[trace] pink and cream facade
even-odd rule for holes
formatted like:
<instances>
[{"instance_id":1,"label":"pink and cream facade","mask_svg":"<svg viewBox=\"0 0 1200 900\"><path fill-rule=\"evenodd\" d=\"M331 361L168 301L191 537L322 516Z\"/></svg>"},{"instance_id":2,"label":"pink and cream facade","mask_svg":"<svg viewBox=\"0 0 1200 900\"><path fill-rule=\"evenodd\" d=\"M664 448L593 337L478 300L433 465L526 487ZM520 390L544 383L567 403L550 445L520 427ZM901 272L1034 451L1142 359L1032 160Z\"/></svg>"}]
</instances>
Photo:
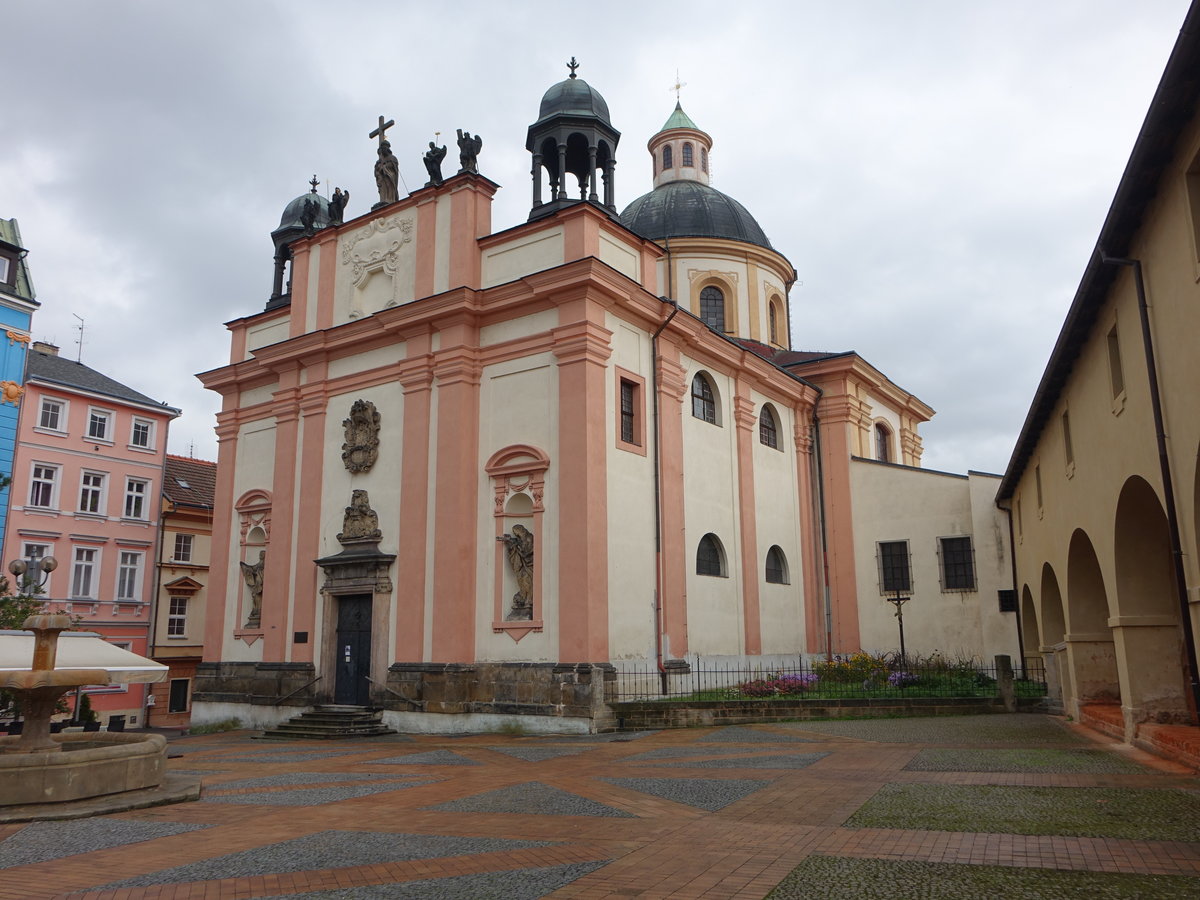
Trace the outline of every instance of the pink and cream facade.
<instances>
[{"instance_id":1,"label":"pink and cream facade","mask_svg":"<svg viewBox=\"0 0 1200 900\"><path fill-rule=\"evenodd\" d=\"M818 471L839 498L849 497L851 447L838 431L818 466L814 410L830 408L890 421L911 465L919 461L918 424L933 412L865 366L855 383L873 399L848 398L769 358L789 351L787 293L795 273L740 206L707 186L708 136L674 116L651 142L658 187L618 216L611 202L615 138L600 95L573 77L548 91L528 144L534 155L534 207L528 222L494 233L490 209L496 183L464 172L351 220L299 235L289 243L290 285L263 312L233 321L230 363L200 376L222 399L210 581L208 620L192 709L193 723L233 716L263 726L317 702L372 703L403 729L478 729L477 715L519 716L527 727L586 728L603 715L603 682L617 668L666 669L702 658L772 661L860 649L859 600L852 588L827 602L822 532L838 541L851 526L848 504L822 518ZM684 226L666 244L653 229L696 202L714 204L700 219L718 222L712 234ZM693 172L663 179L662 147L672 145L676 175L687 158ZM576 175L586 199L567 198L566 175ZM318 204L317 226L326 221L326 201L313 194L296 199ZM853 549L836 563L853 585Z\"/></svg>"},{"instance_id":2,"label":"pink and cream facade","mask_svg":"<svg viewBox=\"0 0 1200 900\"><path fill-rule=\"evenodd\" d=\"M41 588L52 606L80 619L79 628L100 633L106 640L147 657L155 584L155 560L163 470L169 422L180 413L78 362L59 357L57 347L35 341L28 354L13 469L8 526L3 549L5 561L24 559L36 573L39 560L52 555L59 563ZM102 722L110 715L124 715L129 725L143 724L148 685L119 685L86 689Z\"/></svg>"}]
</instances>

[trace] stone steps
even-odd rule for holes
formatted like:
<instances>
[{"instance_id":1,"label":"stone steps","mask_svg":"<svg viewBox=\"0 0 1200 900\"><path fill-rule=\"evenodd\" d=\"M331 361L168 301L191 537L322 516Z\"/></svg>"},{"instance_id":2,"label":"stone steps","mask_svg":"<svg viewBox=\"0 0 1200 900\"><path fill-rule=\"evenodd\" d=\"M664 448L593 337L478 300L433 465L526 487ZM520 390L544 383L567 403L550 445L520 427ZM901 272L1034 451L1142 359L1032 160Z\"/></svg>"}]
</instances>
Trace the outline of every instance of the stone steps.
<instances>
[{"instance_id":1,"label":"stone steps","mask_svg":"<svg viewBox=\"0 0 1200 900\"><path fill-rule=\"evenodd\" d=\"M294 717L288 721L264 732L259 738L269 740L334 740L385 735L397 733L382 723L383 710L374 708L338 705L323 705Z\"/></svg>"}]
</instances>

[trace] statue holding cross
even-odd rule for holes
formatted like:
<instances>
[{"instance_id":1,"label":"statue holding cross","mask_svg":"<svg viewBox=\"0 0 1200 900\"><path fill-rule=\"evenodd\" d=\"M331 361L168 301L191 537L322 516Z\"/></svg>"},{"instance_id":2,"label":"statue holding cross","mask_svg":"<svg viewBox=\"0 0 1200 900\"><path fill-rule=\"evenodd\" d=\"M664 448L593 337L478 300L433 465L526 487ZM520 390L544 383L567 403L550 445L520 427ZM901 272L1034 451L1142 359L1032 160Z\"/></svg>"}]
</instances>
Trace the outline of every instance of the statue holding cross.
<instances>
[{"instance_id":1,"label":"statue holding cross","mask_svg":"<svg viewBox=\"0 0 1200 900\"><path fill-rule=\"evenodd\" d=\"M369 137L379 137L378 156L374 171L380 197L379 202L371 208L376 208L396 202L398 198L399 169L398 160L392 152L390 143L385 136L386 129L395 125L394 120L387 120L381 115L378 120L378 127L369 133Z\"/></svg>"}]
</instances>

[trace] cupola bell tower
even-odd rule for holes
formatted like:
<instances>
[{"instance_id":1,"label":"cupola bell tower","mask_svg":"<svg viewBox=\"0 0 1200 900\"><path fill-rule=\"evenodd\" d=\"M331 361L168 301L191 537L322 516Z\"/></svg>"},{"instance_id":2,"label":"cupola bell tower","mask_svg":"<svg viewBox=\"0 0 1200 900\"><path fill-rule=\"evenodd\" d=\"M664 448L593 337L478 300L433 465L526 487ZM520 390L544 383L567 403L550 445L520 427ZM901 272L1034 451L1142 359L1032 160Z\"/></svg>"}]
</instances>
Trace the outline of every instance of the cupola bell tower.
<instances>
[{"instance_id":1,"label":"cupola bell tower","mask_svg":"<svg viewBox=\"0 0 1200 900\"><path fill-rule=\"evenodd\" d=\"M615 150L621 134L611 126L607 103L599 93L576 75L577 62L571 57L569 77L549 89L542 98L538 120L528 129L527 148L532 155L533 192L530 219L540 218L568 205L584 201L599 205L615 214ZM543 198L543 168L549 175L549 197ZM575 176L575 184L568 182L567 175Z\"/></svg>"}]
</instances>

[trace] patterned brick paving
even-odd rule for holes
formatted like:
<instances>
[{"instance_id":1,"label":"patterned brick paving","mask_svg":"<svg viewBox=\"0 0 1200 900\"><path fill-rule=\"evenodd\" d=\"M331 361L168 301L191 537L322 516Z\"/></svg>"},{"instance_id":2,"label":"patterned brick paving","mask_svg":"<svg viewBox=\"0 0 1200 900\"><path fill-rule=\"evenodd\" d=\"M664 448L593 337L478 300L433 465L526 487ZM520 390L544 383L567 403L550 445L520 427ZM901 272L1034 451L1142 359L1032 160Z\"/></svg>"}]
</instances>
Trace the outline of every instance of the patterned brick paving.
<instances>
[{"instance_id":1,"label":"patterned brick paving","mask_svg":"<svg viewBox=\"0 0 1200 900\"><path fill-rule=\"evenodd\" d=\"M1200 782L1193 773L1078 728L1035 716L984 716L946 723L890 720L856 724L853 735L797 724L661 732L633 740L564 740L547 736L416 737L409 743L369 740L336 746L302 743L267 753L247 735L184 738L171 746L186 751L171 767L206 772L202 801L124 813L71 829L71 823L42 823L23 840L23 826L0 826L0 892L0 900L67 897L73 900L196 900L296 896L328 891L386 896L404 883L421 881L420 897L462 897L462 884L471 884L471 896L581 898L762 898L810 855L1116 873L1183 875L1200 880L1200 842L988 833L982 820L977 833L844 827L847 820L886 784L1003 785L1070 788L1181 789L1200 807ZM1032 769L1053 767L1053 751L1074 754L1071 771L922 771L906 768L925 748L1006 748L996 768L1012 767L1024 728L1041 756L1030 755ZM112 846L104 838L105 822L135 821L146 840ZM1095 775L1076 770L1103 747L1137 766L1095 765ZM28 855L33 839L52 842L58 859ZM981 754L958 754L956 766ZM296 806L272 803L283 793Z\"/></svg>"}]
</instances>

